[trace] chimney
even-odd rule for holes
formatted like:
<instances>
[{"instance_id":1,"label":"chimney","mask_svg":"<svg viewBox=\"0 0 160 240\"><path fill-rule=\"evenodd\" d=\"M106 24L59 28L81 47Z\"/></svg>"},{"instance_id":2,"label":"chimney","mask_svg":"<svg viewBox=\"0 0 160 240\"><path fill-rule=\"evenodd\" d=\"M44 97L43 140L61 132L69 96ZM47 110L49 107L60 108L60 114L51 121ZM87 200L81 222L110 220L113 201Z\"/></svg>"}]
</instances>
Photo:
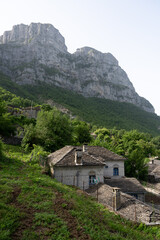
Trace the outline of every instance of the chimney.
<instances>
[{"instance_id":1,"label":"chimney","mask_svg":"<svg viewBox=\"0 0 160 240\"><path fill-rule=\"evenodd\" d=\"M87 152L87 144L84 144L83 147L83 152Z\"/></svg>"},{"instance_id":2,"label":"chimney","mask_svg":"<svg viewBox=\"0 0 160 240\"><path fill-rule=\"evenodd\" d=\"M78 165L82 165L82 150L80 149L76 149L75 154L75 164Z\"/></svg>"},{"instance_id":3,"label":"chimney","mask_svg":"<svg viewBox=\"0 0 160 240\"><path fill-rule=\"evenodd\" d=\"M121 206L121 202L120 189L115 187L113 189L112 206L114 211L117 211Z\"/></svg>"},{"instance_id":4,"label":"chimney","mask_svg":"<svg viewBox=\"0 0 160 240\"><path fill-rule=\"evenodd\" d=\"M154 159L150 160L152 161L152 164L154 164Z\"/></svg>"}]
</instances>

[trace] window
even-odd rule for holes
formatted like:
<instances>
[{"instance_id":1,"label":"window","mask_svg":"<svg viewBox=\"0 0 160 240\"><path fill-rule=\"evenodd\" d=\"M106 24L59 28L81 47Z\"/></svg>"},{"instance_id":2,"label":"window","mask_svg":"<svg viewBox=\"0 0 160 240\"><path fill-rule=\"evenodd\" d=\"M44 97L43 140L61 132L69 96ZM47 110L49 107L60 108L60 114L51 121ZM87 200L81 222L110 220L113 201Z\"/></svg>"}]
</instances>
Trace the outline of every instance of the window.
<instances>
[{"instance_id":1,"label":"window","mask_svg":"<svg viewBox=\"0 0 160 240\"><path fill-rule=\"evenodd\" d=\"M113 170L113 176L119 176L119 168L118 167L114 167Z\"/></svg>"},{"instance_id":2,"label":"window","mask_svg":"<svg viewBox=\"0 0 160 240\"><path fill-rule=\"evenodd\" d=\"M105 165L106 170L108 167L108 165Z\"/></svg>"},{"instance_id":3,"label":"window","mask_svg":"<svg viewBox=\"0 0 160 240\"><path fill-rule=\"evenodd\" d=\"M134 198L138 199L138 194L131 194L131 196L136 197Z\"/></svg>"},{"instance_id":4,"label":"window","mask_svg":"<svg viewBox=\"0 0 160 240\"><path fill-rule=\"evenodd\" d=\"M89 175L89 185L92 185L96 183L96 175Z\"/></svg>"}]
</instances>

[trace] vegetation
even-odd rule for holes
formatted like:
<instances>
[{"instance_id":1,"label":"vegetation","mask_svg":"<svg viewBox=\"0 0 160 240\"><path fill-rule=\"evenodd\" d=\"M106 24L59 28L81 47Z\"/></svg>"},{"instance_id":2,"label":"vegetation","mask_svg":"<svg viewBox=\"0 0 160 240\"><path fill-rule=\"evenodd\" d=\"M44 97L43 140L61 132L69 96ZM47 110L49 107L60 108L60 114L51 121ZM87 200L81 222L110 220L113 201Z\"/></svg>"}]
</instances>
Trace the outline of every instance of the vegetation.
<instances>
[{"instance_id":1,"label":"vegetation","mask_svg":"<svg viewBox=\"0 0 160 240\"><path fill-rule=\"evenodd\" d=\"M125 172L126 176L131 177L135 177L142 180L146 180L147 178L148 171L147 162L149 160L149 156L154 156L159 155L159 147L157 147L154 143L157 138L158 137L152 138L152 136L146 133L141 133L136 130L128 131L123 130L109 129L103 128L95 131L96 135L97 133L97 138L90 144L98 146L97 145L105 147L110 150L116 153L125 157L126 157L125 166Z\"/></svg>"},{"instance_id":2,"label":"vegetation","mask_svg":"<svg viewBox=\"0 0 160 240\"><path fill-rule=\"evenodd\" d=\"M136 224L120 217L120 216L110 212L104 207L92 198L85 195L80 191L78 189L66 186L60 183L46 175L42 174L42 170L36 162L32 163L30 153L24 153L20 147L9 146L5 145L4 150L5 157L0 159L0 239L4 240L17 239L29 240L46 239L66 240L73 239L114 240L155 240L160 238L160 232L159 227L147 227L142 224Z\"/></svg>"},{"instance_id":3,"label":"vegetation","mask_svg":"<svg viewBox=\"0 0 160 240\"><path fill-rule=\"evenodd\" d=\"M10 110L7 105L7 102L5 101L0 100L0 136L14 136L16 131L17 129L18 131L18 127L22 127L26 124L28 124L35 123L35 119L29 119L21 114L19 116L15 116L10 113ZM14 109L18 112L19 111L18 107L17 109Z\"/></svg>"},{"instance_id":4,"label":"vegetation","mask_svg":"<svg viewBox=\"0 0 160 240\"><path fill-rule=\"evenodd\" d=\"M74 115L79 116L83 120L99 127L113 128L129 130L137 129L138 131L151 133L152 135L156 136L160 135L160 128L159 130L160 122L160 117L155 114L149 113L139 108L132 104L126 103L122 103L114 101L104 99L94 98L86 98L81 95L72 92L52 85L48 85L44 83L38 82L36 86L28 85L23 85L23 87L12 82L9 78L0 73L0 86L13 93L20 97L27 98L39 104L41 104L48 100L53 100L53 101L62 105L69 109Z\"/></svg>"},{"instance_id":5,"label":"vegetation","mask_svg":"<svg viewBox=\"0 0 160 240\"><path fill-rule=\"evenodd\" d=\"M80 145L84 143L89 143L91 140L90 127L86 122L81 121L77 119L76 119L72 121L73 131L73 143L76 145Z\"/></svg>"},{"instance_id":6,"label":"vegetation","mask_svg":"<svg viewBox=\"0 0 160 240\"><path fill-rule=\"evenodd\" d=\"M29 99L29 101L35 99L36 101L36 98L32 96L29 92L25 91L22 86L17 84L14 82L10 80L10 78L5 75L1 72L0 73L0 85L1 89L0 91L5 98L8 98L3 100L7 100L9 98L9 102L11 105L10 99L14 98L15 97L21 97L22 103L23 101L22 99ZM30 103L29 107L31 105ZM9 93L9 97L8 96ZM2 99L4 98L2 97ZM28 107L28 104L27 105Z\"/></svg>"},{"instance_id":7,"label":"vegetation","mask_svg":"<svg viewBox=\"0 0 160 240\"><path fill-rule=\"evenodd\" d=\"M0 160L3 156L3 143L0 139Z\"/></svg>"},{"instance_id":8,"label":"vegetation","mask_svg":"<svg viewBox=\"0 0 160 240\"><path fill-rule=\"evenodd\" d=\"M92 140L90 133L92 126L83 121L81 121L78 119L71 120L67 115L61 113L56 109L46 104L43 104L36 120L29 120L22 116L18 117L14 117L7 113L6 102L1 101L0 106L0 133L2 136L13 135L15 131L15 126L18 124L24 128L24 136L22 142L22 146L26 152L29 148L33 150L35 144L44 148L45 151L52 152L61 148L67 145L80 145L84 143L89 143L93 145L97 145L105 147L116 153L126 157L125 166L126 176L135 177L142 180L146 180L148 171L146 163L146 159L151 155L155 156L156 155L160 156L160 139L158 136L154 138L148 133L141 133L136 130L128 131L124 130L108 129L104 128L96 130L97 137L96 140Z\"/></svg>"},{"instance_id":9,"label":"vegetation","mask_svg":"<svg viewBox=\"0 0 160 240\"><path fill-rule=\"evenodd\" d=\"M39 113L37 117L36 124L34 125L35 124L26 125L25 128L24 137L22 142L22 146L26 148L27 147L31 147L32 149L33 144L37 144L44 147L45 150L52 152L65 146L65 145L69 145L73 144L77 145L81 144L85 141L89 142L91 140L90 131L88 124L84 122L79 120L75 120L71 121L68 116L61 113L56 109L55 108L48 111L42 110Z\"/></svg>"},{"instance_id":10,"label":"vegetation","mask_svg":"<svg viewBox=\"0 0 160 240\"><path fill-rule=\"evenodd\" d=\"M31 146L36 143L37 144L44 146L45 149L50 151L54 151L66 145L71 143L72 135L72 130L69 119L66 115L62 115L58 110L54 109L55 110L45 111L40 111L37 117L36 125L31 124L28 128L28 126L26 126L26 130L25 135L23 139L23 145L24 147L27 143Z\"/></svg>"},{"instance_id":11,"label":"vegetation","mask_svg":"<svg viewBox=\"0 0 160 240\"><path fill-rule=\"evenodd\" d=\"M160 135L160 130L158 129L160 125L160 118L155 114L149 113L139 108L132 104L126 103L122 103L105 99L93 98L86 98L82 96L65 89L60 88L43 84L44 85L35 86L31 88L30 86L24 86L24 89L37 97L37 99L41 99L46 100L51 99L58 103L63 105L71 111L74 115L78 116L85 121L97 126L101 127L123 129L129 130L136 129L142 132L147 132L153 135Z\"/></svg>"},{"instance_id":12,"label":"vegetation","mask_svg":"<svg viewBox=\"0 0 160 240\"><path fill-rule=\"evenodd\" d=\"M13 118L7 111L7 109L5 101L1 101L0 99L0 135L4 136L8 136L9 135L14 134L15 128L13 124L14 122Z\"/></svg>"},{"instance_id":13,"label":"vegetation","mask_svg":"<svg viewBox=\"0 0 160 240\"><path fill-rule=\"evenodd\" d=\"M1 87L0 88L0 96L1 100L5 101L7 105L11 105L15 107L26 107L31 106L32 103L31 100L26 99L19 97L18 97L14 94L13 94L10 92Z\"/></svg>"}]
</instances>

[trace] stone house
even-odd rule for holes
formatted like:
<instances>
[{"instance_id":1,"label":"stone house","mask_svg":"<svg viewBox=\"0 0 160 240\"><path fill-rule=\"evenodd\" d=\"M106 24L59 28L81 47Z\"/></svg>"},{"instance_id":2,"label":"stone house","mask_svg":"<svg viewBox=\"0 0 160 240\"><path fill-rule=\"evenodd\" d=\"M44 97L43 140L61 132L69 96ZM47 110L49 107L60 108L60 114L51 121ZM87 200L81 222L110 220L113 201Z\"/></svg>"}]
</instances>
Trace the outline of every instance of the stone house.
<instances>
[{"instance_id":1,"label":"stone house","mask_svg":"<svg viewBox=\"0 0 160 240\"><path fill-rule=\"evenodd\" d=\"M53 177L54 177L59 181L67 185L74 185L82 189L86 189L95 184L95 183L104 182L104 177L113 178L119 178L124 176L124 160L126 159L110 151L105 148L97 146L88 146L84 145L83 147L67 146L53 153L48 156L48 164L50 168L50 171Z\"/></svg>"},{"instance_id":2,"label":"stone house","mask_svg":"<svg viewBox=\"0 0 160 240\"><path fill-rule=\"evenodd\" d=\"M160 160L157 159L159 158L152 158L148 164L148 181L152 183L160 183Z\"/></svg>"}]
</instances>

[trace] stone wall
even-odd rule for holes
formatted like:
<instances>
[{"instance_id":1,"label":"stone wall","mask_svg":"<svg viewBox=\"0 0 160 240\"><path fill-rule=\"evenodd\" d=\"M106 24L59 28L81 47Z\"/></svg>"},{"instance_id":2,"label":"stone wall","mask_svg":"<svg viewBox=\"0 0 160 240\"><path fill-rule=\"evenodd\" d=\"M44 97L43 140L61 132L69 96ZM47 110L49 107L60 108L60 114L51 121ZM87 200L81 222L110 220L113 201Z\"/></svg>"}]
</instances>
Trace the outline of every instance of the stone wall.
<instances>
[{"instance_id":1,"label":"stone wall","mask_svg":"<svg viewBox=\"0 0 160 240\"><path fill-rule=\"evenodd\" d=\"M118 167L119 171L119 176L114 176L115 177L123 177L124 175L124 161L107 161L106 165L109 167L107 169L105 165L104 170L104 177L113 177L113 172L114 167Z\"/></svg>"},{"instance_id":2,"label":"stone wall","mask_svg":"<svg viewBox=\"0 0 160 240\"><path fill-rule=\"evenodd\" d=\"M99 182L103 183L103 168L100 166L93 166L89 167L85 166L80 166L70 167L66 166L68 167L55 167L54 172L54 177L60 182L67 185L73 185L78 187L82 189L86 189L89 188L89 175L95 173L97 182Z\"/></svg>"},{"instance_id":3,"label":"stone wall","mask_svg":"<svg viewBox=\"0 0 160 240\"><path fill-rule=\"evenodd\" d=\"M6 144L13 145L21 145L22 138L14 137L2 137L2 141Z\"/></svg>"}]
</instances>

